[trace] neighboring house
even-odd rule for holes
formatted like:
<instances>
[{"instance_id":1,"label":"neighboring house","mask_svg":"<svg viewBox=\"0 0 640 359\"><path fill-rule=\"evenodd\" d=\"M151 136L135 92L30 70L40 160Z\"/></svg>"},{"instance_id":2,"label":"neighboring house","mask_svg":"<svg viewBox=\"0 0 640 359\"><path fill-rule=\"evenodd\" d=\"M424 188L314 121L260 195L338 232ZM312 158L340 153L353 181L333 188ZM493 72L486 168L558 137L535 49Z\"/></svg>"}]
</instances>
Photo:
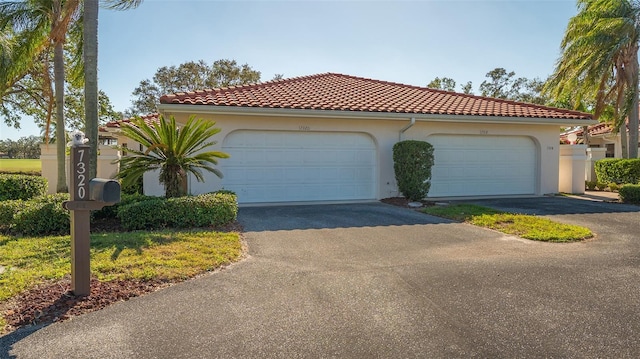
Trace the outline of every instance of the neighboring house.
<instances>
[{"instance_id":1,"label":"neighboring house","mask_svg":"<svg viewBox=\"0 0 640 359\"><path fill-rule=\"evenodd\" d=\"M619 132L614 132L613 128L609 125L604 123L599 123L594 125L588 126L588 147L602 148L606 148L606 157L617 158L622 158L621 140L621 136ZM584 143L584 134L583 127L576 127L561 133L560 140L563 143L569 143L568 135L575 134L577 138L577 143ZM638 147L640 148L640 143L638 143Z\"/></svg>"},{"instance_id":2,"label":"neighboring house","mask_svg":"<svg viewBox=\"0 0 640 359\"><path fill-rule=\"evenodd\" d=\"M182 124L192 114L214 121L222 131L216 136L216 149L229 153L231 158L220 160L219 167L225 176L222 180L206 172L206 183L189 180L189 191L194 194L225 188L237 192L239 203L259 203L374 200L398 195L393 166L392 146L400 140L411 139L429 141L435 148L435 162L432 173L430 197L534 196L558 192L559 162L558 131L562 127L594 124L590 114L498 99L475 96L331 73L316 75L242 86L165 95L160 100L159 111L165 116L173 115ZM164 193L154 172L145 177L145 193L157 195ZM107 128L116 133L121 122L109 123ZM146 121L154 121L156 116L147 116ZM127 139L117 139L123 145Z\"/></svg>"}]
</instances>

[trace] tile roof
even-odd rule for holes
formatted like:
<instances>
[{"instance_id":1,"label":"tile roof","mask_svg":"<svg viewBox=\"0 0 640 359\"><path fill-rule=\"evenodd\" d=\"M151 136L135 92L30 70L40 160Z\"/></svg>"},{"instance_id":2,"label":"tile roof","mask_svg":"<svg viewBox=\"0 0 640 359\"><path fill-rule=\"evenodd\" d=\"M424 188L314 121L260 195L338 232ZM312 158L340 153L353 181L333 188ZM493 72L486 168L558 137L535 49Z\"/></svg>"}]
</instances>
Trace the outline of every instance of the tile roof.
<instances>
[{"instance_id":1,"label":"tile roof","mask_svg":"<svg viewBox=\"0 0 640 359\"><path fill-rule=\"evenodd\" d=\"M155 113L146 115L138 117L142 118L147 125L151 125L155 122L157 122L159 118L159 114L158 113ZM128 123L135 118L131 118L129 119L125 119L117 121L113 121L106 124L105 127L108 128L116 128L114 129L120 128L123 123Z\"/></svg>"},{"instance_id":2,"label":"tile roof","mask_svg":"<svg viewBox=\"0 0 640 359\"><path fill-rule=\"evenodd\" d=\"M609 134L614 132L612 126L606 123L599 123L594 125L588 126L588 132L589 136L595 136ZM561 139L566 139L569 134L574 133L579 137L582 137L584 134L583 127L575 127L560 134ZM627 123L627 133L628 131L628 121ZM640 131L640 125L639 128Z\"/></svg>"},{"instance_id":3,"label":"tile roof","mask_svg":"<svg viewBox=\"0 0 640 359\"><path fill-rule=\"evenodd\" d=\"M583 120L592 118L590 114L580 112L506 100L456 93L433 89L333 73L324 73L315 75L226 88L210 89L165 95L160 98L160 104L181 104L263 108L369 112L382 113L397 113L423 115L460 115Z\"/></svg>"}]
</instances>

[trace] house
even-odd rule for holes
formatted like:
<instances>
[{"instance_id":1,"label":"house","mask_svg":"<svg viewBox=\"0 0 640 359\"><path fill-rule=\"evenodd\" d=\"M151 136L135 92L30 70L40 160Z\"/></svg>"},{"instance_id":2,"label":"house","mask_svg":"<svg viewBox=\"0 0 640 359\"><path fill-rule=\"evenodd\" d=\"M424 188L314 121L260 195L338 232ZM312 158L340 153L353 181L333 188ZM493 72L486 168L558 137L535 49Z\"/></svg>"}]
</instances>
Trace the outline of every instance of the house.
<instances>
[{"instance_id":1,"label":"house","mask_svg":"<svg viewBox=\"0 0 640 359\"><path fill-rule=\"evenodd\" d=\"M224 175L223 180L207 172L204 184L189 178L189 192L195 194L208 192L223 188L236 191L240 203L264 203L375 200L398 195L393 166L392 147L398 141L408 139L429 141L434 147L435 162L432 171L430 198L448 198L510 196L535 196L558 192L559 162L558 132L561 127L593 125L590 114L529 104L431 89L333 73L315 75L241 86L172 94L161 97L159 111L165 116L175 116L178 122L184 122L192 114L215 122L221 132L216 135L216 149L229 153L231 157L220 161L219 167ZM155 173L148 173L144 183L146 194L160 195L164 193ZM116 131L122 122L108 124L109 131ZM153 121L155 116L149 116L144 120ZM119 143L126 144L127 139L119 139Z\"/></svg>"},{"instance_id":2,"label":"house","mask_svg":"<svg viewBox=\"0 0 640 359\"><path fill-rule=\"evenodd\" d=\"M588 147L593 148L606 148L606 157L615 158L622 158L621 137L620 133L615 131L609 124L603 123L600 123L588 126ZM584 132L583 127L575 127L561 133L560 140L563 143L569 143L569 136L575 133L578 143L584 143ZM640 149L640 140L638 146Z\"/></svg>"}]
</instances>

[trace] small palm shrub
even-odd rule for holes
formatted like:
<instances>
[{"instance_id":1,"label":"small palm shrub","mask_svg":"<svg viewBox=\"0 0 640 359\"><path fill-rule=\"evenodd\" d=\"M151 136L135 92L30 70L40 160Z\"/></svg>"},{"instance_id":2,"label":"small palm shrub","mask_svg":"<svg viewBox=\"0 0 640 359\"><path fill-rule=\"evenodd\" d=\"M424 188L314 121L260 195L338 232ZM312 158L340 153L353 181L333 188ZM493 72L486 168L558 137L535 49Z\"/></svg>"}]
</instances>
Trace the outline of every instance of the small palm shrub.
<instances>
[{"instance_id":1,"label":"small palm shrub","mask_svg":"<svg viewBox=\"0 0 640 359\"><path fill-rule=\"evenodd\" d=\"M143 120L139 118L121 128L123 135L141 144L146 150L137 150L129 148L120 148L127 151L128 155L119 159L120 169L118 176L122 181L123 188L134 186L146 172L159 169L159 182L165 186L165 194L167 198L184 196L185 192L187 175L191 174L200 182L204 182L203 171L209 171L222 179L222 173L215 167L218 163L218 159L229 158L228 154L218 151L209 150L217 143L211 139L216 134L220 132L220 128L215 128L215 122L196 117L192 115L183 126L178 126L174 117L165 118L159 115L158 121L150 125Z\"/></svg>"}]
</instances>

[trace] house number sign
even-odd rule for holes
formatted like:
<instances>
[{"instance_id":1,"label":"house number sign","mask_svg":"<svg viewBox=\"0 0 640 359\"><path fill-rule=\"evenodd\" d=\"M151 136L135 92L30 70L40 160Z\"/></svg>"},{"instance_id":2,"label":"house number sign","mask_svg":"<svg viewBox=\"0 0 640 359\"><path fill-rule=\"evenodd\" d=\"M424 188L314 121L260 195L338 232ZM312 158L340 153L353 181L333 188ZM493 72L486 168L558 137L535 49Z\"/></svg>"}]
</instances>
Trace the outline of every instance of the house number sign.
<instances>
[{"instance_id":1,"label":"house number sign","mask_svg":"<svg viewBox=\"0 0 640 359\"><path fill-rule=\"evenodd\" d=\"M73 175L71 179L71 190L72 201L86 201L90 199L88 198L89 192L89 182L87 179L89 162L89 146L80 145L82 146L75 146L71 148L71 164L74 168L72 170Z\"/></svg>"}]
</instances>

